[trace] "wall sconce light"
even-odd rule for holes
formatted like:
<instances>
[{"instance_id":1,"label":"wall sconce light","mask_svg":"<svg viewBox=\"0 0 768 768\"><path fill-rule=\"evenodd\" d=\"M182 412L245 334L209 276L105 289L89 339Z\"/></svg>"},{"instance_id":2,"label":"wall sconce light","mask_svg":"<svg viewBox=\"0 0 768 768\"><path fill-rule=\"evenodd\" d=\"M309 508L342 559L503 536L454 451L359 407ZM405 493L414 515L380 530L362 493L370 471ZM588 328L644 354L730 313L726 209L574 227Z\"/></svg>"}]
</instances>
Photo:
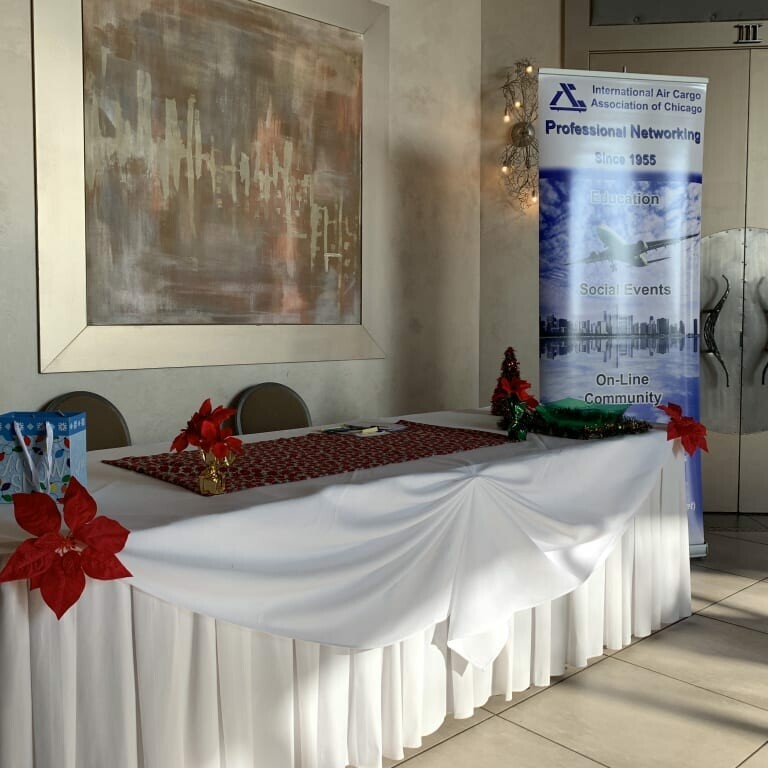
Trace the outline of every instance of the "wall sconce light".
<instances>
[{"instance_id":1,"label":"wall sconce light","mask_svg":"<svg viewBox=\"0 0 768 768\"><path fill-rule=\"evenodd\" d=\"M502 87L505 103L503 122L509 126L506 143L501 158L501 172L504 185L508 193L523 208L537 202L539 176L538 169L539 151L535 128L535 122L538 116L538 86L536 66L529 59L521 59L511 68L507 70L506 81Z\"/></svg>"}]
</instances>

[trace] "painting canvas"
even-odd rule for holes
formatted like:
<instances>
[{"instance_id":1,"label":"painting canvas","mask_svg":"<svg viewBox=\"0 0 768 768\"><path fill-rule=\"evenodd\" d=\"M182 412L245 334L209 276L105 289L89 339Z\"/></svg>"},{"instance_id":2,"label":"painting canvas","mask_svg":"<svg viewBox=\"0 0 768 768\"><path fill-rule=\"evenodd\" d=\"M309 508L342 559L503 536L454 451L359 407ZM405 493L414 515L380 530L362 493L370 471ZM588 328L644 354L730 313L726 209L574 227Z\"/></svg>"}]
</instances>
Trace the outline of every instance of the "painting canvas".
<instances>
[{"instance_id":1,"label":"painting canvas","mask_svg":"<svg viewBox=\"0 0 768 768\"><path fill-rule=\"evenodd\" d=\"M87 324L91 325L222 324L359 324L361 320L361 247L362 35L245 0L83 0L83 22Z\"/></svg>"}]
</instances>

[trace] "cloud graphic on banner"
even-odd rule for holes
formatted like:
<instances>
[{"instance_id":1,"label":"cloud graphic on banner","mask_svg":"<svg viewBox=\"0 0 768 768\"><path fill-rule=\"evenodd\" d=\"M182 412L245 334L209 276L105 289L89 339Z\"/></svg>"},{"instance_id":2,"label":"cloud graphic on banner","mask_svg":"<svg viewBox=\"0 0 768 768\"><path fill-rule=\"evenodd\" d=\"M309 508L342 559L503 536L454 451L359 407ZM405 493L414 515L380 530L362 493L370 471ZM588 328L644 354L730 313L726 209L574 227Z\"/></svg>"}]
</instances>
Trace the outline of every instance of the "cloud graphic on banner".
<instances>
[{"instance_id":1,"label":"cloud graphic on banner","mask_svg":"<svg viewBox=\"0 0 768 768\"><path fill-rule=\"evenodd\" d=\"M546 239L540 243L540 274L547 279L564 280L567 273L565 264L568 260L570 241L568 228L569 220L567 209L568 187L565 182L546 179L542 179L541 183L542 191L540 197L540 223L541 231L546 233Z\"/></svg>"}]
</instances>

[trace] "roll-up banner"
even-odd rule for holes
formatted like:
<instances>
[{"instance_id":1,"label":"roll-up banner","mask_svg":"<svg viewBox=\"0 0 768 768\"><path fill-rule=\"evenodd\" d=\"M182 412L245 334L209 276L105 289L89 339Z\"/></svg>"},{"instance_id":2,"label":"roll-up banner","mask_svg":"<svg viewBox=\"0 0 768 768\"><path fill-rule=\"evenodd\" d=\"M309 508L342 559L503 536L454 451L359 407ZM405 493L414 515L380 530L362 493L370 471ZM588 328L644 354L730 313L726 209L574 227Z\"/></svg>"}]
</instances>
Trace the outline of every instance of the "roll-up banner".
<instances>
[{"instance_id":1,"label":"roll-up banner","mask_svg":"<svg viewBox=\"0 0 768 768\"><path fill-rule=\"evenodd\" d=\"M540 216L540 390L544 403L572 397L590 404L627 405L626 415L655 422L667 420L657 406L676 402L687 416L699 417L699 264L704 116L707 79L547 69L539 70ZM685 464L691 552L704 554L700 451Z\"/></svg>"}]
</instances>

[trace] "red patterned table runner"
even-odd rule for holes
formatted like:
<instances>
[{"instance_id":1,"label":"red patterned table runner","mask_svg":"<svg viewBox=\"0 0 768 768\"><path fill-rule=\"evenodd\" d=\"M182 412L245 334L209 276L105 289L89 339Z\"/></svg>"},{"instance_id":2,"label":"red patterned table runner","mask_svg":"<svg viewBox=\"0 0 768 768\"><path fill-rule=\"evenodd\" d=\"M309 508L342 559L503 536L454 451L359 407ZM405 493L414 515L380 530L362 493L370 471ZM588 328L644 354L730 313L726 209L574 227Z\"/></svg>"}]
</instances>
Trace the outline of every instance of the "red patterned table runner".
<instances>
[{"instance_id":1,"label":"red patterned table runner","mask_svg":"<svg viewBox=\"0 0 768 768\"><path fill-rule=\"evenodd\" d=\"M399 421L408 428L400 431L367 437L343 434L312 433L302 436L244 444L243 451L226 473L226 489L230 492L269 485L293 482L480 448L505 444L506 436L493 433ZM199 493L198 479L203 466L199 451L186 451L103 461L108 464L145 474Z\"/></svg>"}]
</instances>

